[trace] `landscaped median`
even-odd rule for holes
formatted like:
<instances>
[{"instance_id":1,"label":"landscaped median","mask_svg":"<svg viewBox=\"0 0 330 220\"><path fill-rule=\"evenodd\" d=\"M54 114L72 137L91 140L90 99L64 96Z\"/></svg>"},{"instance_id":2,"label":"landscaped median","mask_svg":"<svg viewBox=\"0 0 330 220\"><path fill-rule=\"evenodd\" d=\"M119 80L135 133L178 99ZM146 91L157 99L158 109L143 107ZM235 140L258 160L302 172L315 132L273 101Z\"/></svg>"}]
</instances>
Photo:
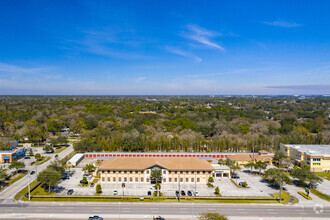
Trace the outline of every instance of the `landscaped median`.
<instances>
[{"instance_id":1,"label":"landscaped median","mask_svg":"<svg viewBox=\"0 0 330 220\"><path fill-rule=\"evenodd\" d=\"M177 197L153 197L147 196L143 197L115 196L63 196L41 195L31 195L31 201L66 201L70 202L74 201L79 202L178 202ZM192 203L190 202L199 203L278 203L277 199L273 197L181 197L179 202L185 202Z\"/></svg>"},{"instance_id":2,"label":"landscaped median","mask_svg":"<svg viewBox=\"0 0 330 220\"><path fill-rule=\"evenodd\" d=\"M247 186L247 183L245 187L243 186L238 185L233 179L230 179L233 184L239 188L249 188L251 187Z\"/></svg>"},{"instance_id":3,"label":"landscaped median","mask_svg":"<svg viewBox=\"0 0 330 220\"><path fill-rule=\"evenodd\" d=\"M310 191L317 196L325 200L330 201L330 197L326 195L315 189L311 189Z\"/></svg>"},{"instance_id":4,"label":"landscaped median","mask_svg":"<svg viewBox=\"0 0 330 220\"><path fill-rule=\"evenodd\" d=\"M312 198L313 197L307 196L307 194L301 191L298 191L298 195L299 194L305 198L309 200L312 200Z\"/></svg>"}]
</instances>

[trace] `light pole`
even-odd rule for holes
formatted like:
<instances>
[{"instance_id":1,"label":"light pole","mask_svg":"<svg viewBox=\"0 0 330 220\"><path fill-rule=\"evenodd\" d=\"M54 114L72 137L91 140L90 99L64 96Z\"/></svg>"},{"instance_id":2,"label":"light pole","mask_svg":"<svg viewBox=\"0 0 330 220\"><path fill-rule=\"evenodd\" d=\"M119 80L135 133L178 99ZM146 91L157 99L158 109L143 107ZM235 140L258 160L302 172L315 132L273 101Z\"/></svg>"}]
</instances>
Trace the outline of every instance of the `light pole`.
<instances>
[{"instance_id":1,"label":"light pole","mask_svg":"<svg viewBox=\"0 0 330 220\"><path fill-rule=\"evenodd\" d=\"M178 200L180 203L180 192L181 194L180 189L180 175L179 173L179 178L178 179L179 183L179 187Z\"/></svg>"},{"instance_id":2,"label":"light pole","mask_svg":"<svg viewBox=\"0 0 330 220\"><path fill-rule=\"evenodd\" d=\"M280 198L280 202L281 204L281 200L282 188L282 171L280 171L280 195L279 193Z\"/></svg>"},{"instance_id":3,"label":"light pole","mask_svg":"<svg viewBox=\"0 0 330 220\"><path fill-rule=\"evenodd\" d=\"M30 175L28 173L28 188L29 196L28 200L30 201Z\"/></svg>"}]
</instances>

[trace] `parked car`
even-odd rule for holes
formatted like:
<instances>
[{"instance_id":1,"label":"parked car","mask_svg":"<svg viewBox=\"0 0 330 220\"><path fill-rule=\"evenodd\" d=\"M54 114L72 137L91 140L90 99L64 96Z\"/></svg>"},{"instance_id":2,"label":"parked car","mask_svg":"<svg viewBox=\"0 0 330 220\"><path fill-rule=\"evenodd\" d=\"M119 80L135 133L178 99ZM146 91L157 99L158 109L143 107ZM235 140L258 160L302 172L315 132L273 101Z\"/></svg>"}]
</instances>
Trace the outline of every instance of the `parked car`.
<instances>
[{"instance_id":1,"label":"parked car","mask_svg":"<svg viewBox=\"0 0 330 220\"><path fill-rule=\"evenodd\" d=\"M96 184L92 183L91 182L90 187L94 187L94 185Z\"/></svg>"},{"instance_id":2,"label":"parked car","mask_svg":"<svg viewBox=\"0 0 330 220\"><path fill-rule=\"evenodd\" d=\"M84 184L88 184L88 182L86 183L83 182L85 181L81 180L80 179L80 184Z\"/></svg>"},{"instance_id":3,"label":"parked car","mask_svg":"<svg viewBox=\"0 0 330 220\"><path fill-rule=\"evenodd\" d=\"M118 190L115 189L113 193L113 195L118 195Z\"/></svg>"},{"instance_id":4,"label":"parked car","mask_svg":"<svg viewBox=\"0 0 330 220\"><path fill-rule=\"evenodd\" d=\"M34 175L35 173L35 171L31 171L30 174L30 175Z\"/></svg>"},{"instance_id":5,"label":"parked car","mask_svg":"<svg viewBox=\"0 0 330 220\"><path fill-rule=\"evenodd\" d=\"M318 185L318 183L313 183L310 185L312 189L316 189Z\"/></svg>"},{"instance_id":6,"label":"parked car","mask_svg":"<svg viewBox=\"0 0 330 220\"><path fill-rule=\"evenodd\" d=\"M243 186L243 182L239 182L238 186L239 184L239 186Z\"/></svg>"},{"instance_id":7,"label":"parked car","mask_svg":"<svg viewBox=\"0 0 330 220\"><path fill-rule=\"evenodd\" d=\"M186 196L186 194L184 190L181 190L181 196Z\"/></svg>"},{"instance_id":8,"label":"parked car","mask_svg":"<svg viewBox=\"0 0 330 220\"><path fill-rule=\"evenodd\" d=\"M148 191L147 194L149 196L153 195L152 194L151 191Z\"/></svg>"},{"instance_id":9,"label":"parked car","mask_svg":"<svg viewBox=\"0 0 330 220\"><path fill-rule=\"evenodd\" d=\"M195 196L199 196L199 195L198 191L195 191L194 194Z\"/></svg>"},{"instance_id":10,"label":"parked car","mask_svg":"<svg viewBox=\"0 0 330 220\"><path fill-rule=\"evenodd\" d=\"M234 179L239 179L240 178L239 175L235 174L233 174L232 177Z\"/></svg>"},{"instance_id":11,"label":"parked car","mask_svg":"<svg viewBox=\"0 0 330 220\"><path fill-rule=\"evenodd\" d=\"M67 193L67 195L72 195L74 191L73 189L69 189Z\"/></svg>"},{"instance_id":12,"label":"parked car","mask_svg":"<svg viewBox=\"0 0 330 220\"><path fill-rule=\"evenodd\" d=\"M29 158L31 157L27 156L23 159L31 159Z\"/></svg>"},{"instance_id":13,"label":"parked car","mask_svg":"<svg viewBox=\"0 0 330 220\"><path fill-rule=\"evenodd\" d=\"M175 193L178 198L179 195L179 191L177 189Z\"/></svg>"},{"instance_id":14,"label":"parked car","mask_svg":"<svg viewBox=\"0 0 330 220\"><path fill-rule=\"evenodd\" d=\"M187 193L188 196L192 196L192 192L189 190Z\"/></svg>"},{"instance_id":15,"label":"parked car","mask_svg":"<svg viewBox=\"0 0 330 220\"><path fill-rule=\"evenodd\" d=\"M160 216L156 216L158 217L153 217L153 220L164 220L166 219Z\"/></svg>"},{"instance_id":16,"label":"parked car","mask_svg":"<svg viewBox=\"0 0 330 220\"><path fill-rule=\"evenodd\" d=\"M89 217L89 220L103 220L103 218L98 216L92 216L94 217Z\"/></svg>"},{"instance_id":17,"label":"parked car","mask_svg":"<svg viewBox=\"0 0 330 220\"><path fill-rule=\"evenodd\" d=\"M59 156L56 154L55 157L56 158Z\"/></svg>"}]
</instances>

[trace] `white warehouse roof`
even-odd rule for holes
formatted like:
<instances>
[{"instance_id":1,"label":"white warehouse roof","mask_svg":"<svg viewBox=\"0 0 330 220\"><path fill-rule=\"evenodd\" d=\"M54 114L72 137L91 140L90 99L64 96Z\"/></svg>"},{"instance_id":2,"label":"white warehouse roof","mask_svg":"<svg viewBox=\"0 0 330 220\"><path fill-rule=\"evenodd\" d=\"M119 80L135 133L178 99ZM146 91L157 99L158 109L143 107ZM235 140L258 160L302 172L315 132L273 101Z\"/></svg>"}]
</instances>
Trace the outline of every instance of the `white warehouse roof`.
<instances>
[{"instance_id":1,"label":"white warehouse roof","mask_svg":"<svg viewBox=\"0 0 330 220\"><path fill-rule=\"evenodd\" d=\"M285 144L285 146L296 149L297 150L301 152L303 152L309 155L314 156L321 156L330 155L330 145L299 145Z\"/></svg>"},{"instance_id":2,"label":"white warehouse roof","mask_svg":"<svg viewBox=\"0 0 330 220\"><path fill-rule=\"evenodd\" d=\"M84 154L83 153L80 153L76 154L67 162L72 164L75 163L81 159L83 156L84 158Z\"/></svg>"}]
</instances>

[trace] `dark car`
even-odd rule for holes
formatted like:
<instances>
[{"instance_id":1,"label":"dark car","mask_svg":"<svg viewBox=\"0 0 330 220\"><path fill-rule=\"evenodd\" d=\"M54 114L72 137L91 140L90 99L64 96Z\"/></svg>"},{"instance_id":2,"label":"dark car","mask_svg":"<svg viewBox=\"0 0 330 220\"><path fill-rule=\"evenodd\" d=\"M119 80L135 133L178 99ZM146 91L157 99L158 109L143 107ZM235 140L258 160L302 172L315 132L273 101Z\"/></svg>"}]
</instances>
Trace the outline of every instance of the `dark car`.
<instances>
[{"instance_id":1,"label":"dark car","mask_svg":"<svg viewBox=\"0 0 330 220\"><path fill-rule=\"evenodd\" d=\"M56 154L55 157L56 158L59 156Z\"/></svg>"},{"instance_id":2,"label":"dark car","mask_svg":"<svg viewBox=\"0 0 330 220\"><path fill-rule=\"evenodd\" d=\"M80 184L88 184L88 182L86 183L82 180L80 180Z\"/></svg>"},{"instance_id":3,"label":"dark car","mask_svg":"<svg viewBox=\"0 0 330 220\"><path fill-rule=\"evenodd\" d=\"M72 190L74 189L69 189L67 193L67 195L72 195L74 191Z\"/></svg>"},{"instance_id":4,"label":"dark car","mask_svg":"<svg viewBox=\"0 0 330 220\"><path fill-rule=\"evenodd\" d=\"M187 193L188 196L192 196L192 192L189 190Z\"/></svg>"},{"instance_id":5,"label":"dark car","mask_svg":"<svg viewBox=\"0 0 330 220\"><path fill-rule=\"evenodd\" d=\"M239 179L240 178L237 174L233 174L232 177L234 179Z\"/></svg>"},{"instance_id":6,"label":"dark car","mask_svg":"<svg viewBox=\"0 0 330 220\"><path fill-rule=\"evenodd\" d=\"M30 174L30 175L34 175L35 173L35 171L31 171Z\"/></svg>"},{"instance_id":7,"label":"dark car","mask_svg":"<svg viewBox=\"0 0 330 220\"><path fill-rule=\"evenodd\" d=\"M175 193L177 197L178 195L179 197L179 191L177 189Z\"/></svg>"},{"instance_id":8,"label":"dark car","mask_svg":"<svg viewBox=\"0 0 330 220\"><path fill-rule=\"evenodd\" d=\"M94 217L89 217L89 220L103 220L103 218L98 216L92 216Z\"/></svg>"},{"instance_id":9,"label":"dark car","mask_svg":"<svg viewBox=\"0 0 330 220\"><path fill-rule=\"evenodd\" d=\"M152 194L151 191L148 191L147 194L149 196L153 195Z\"/></svg>"},{"instance_id":10,"label":"dark car","mask_svg":"<svg viewBox=\"0 0 330 220\"><path fill-rule=\"evenodd\" d=\"M185 196L186 194L184 190L181 190L181 196Z\"/></svg>"},{"instance_id":11,"label":"dark car","mask_svg":"<svg viewBox=\"0 0 330 220\"><path fill-rule=\"evenodd\" d=\"M90 187L94 187L94 185L96 184L92 183L91 182Z\"/></svg>"},{"instance_id":12,"label":"dark car","mask_svg":"<svg viewBox=\"0 0 330 220\"><path fill-rule=\"evenodd\" d=\"M31 159L29 158L31 157L27 156L23 159Z\"/></svg>"}]
</instances>

